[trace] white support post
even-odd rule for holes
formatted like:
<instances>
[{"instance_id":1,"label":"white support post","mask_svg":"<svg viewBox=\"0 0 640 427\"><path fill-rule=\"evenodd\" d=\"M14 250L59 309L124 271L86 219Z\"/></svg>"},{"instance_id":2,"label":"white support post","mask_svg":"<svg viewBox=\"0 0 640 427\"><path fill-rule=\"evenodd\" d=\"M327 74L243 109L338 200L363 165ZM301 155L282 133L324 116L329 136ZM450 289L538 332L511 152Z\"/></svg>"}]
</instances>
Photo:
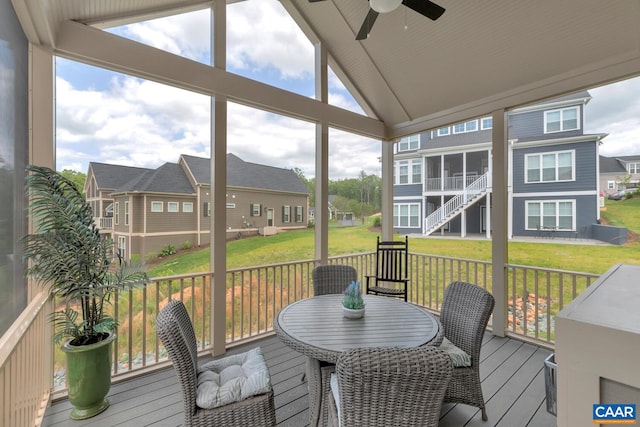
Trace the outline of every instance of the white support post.
<instances>
[{"instance_id":1,"label":"white support post","mask_svg":"<svg viewBox=\"0 0 640 427\"><path fill-rule=\"evenodd\" d=\"M393 240L393 208L394 204L393 195L393 162L394 158L393 153L393 142L385 141L381 141L382 179L382 193L381 191L382 199L381 217L382 233L382 240L386 241Z\"/></svg>"},{"instance_id":2,"label":"white support post","mask_svg":"<svg viewBox=\"0 0 640 427\"><path fill-rule=\"evenodd\" d=\"M492 325L494 335L505 336L508 326L507 308L508 294L506 265L508 261L508 207L507 203L508 167L508 141L507 114L506 110L497 110L492 113L493 123L493 132L492 151L493 155L492 166L493 208L491 215L492 243L492 293L495 299L495 305Z\"/></svg>"},{"instance_id":3,"label":"white support post","mask_svg":"<svg viewBox=\"0 0 640 427\"><path fill-rule=\"evenodd\" d=\"M211 310L210 317L211 321L210 334L213 355L225 354L226 348L226 202L227 166L226 162L227 140L227 96L216 94L211 100L211 186L210 199L211 203L210 232L210 264L214 275L211 284ZM212 66L225 70L226 65L226 2L216 1L212 10L213 31L212 36Z\"/></svg>"},{"instance_id":4,"label":"white support post","mask_svg":"<svg viewBox=\"0 0 640 427\"><path fill-rule=\"evenodd\" d=\"M315 206L315 258L322 264L326 264L328 260L328 154L329 139L328 136L329 130L327 122L318 122L316 125L316 136L315 171L316 183ZM315 45L315 69L316 67L315 79L316 99L324 103L328 103L328 80L327 49L323 44L319 43Z\"/></svg>"}]
</instances>

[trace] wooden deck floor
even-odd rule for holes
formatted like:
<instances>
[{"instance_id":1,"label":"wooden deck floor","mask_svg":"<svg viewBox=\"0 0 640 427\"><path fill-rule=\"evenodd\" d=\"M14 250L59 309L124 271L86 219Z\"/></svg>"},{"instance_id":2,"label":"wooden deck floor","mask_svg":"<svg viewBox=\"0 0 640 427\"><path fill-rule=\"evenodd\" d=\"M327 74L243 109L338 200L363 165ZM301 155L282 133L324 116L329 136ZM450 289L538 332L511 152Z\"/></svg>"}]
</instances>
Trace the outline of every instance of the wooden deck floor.
<instances>
[{"instance_id":1,"label":"wooden deck floor","mask_svg":"<svg viewBox=\"0 0 640 427\"><path fill-rule=\"evenodd\" d=\"M543 427L556 425L556 418L546 412L543 362L550 352L545 349L513 339L496 337L486 332L483 344L481 368L483 391L487 404L488 422L483 422L477 409L463 405L444 405L439 426L457 427L466 426ZM181 396L173 368L164 370L112 385L109 395L111 406L107 411L89 420L75 421L69 419L70 405L66 400L54 403L46 412L43 425L47 427L84 426L177 426L182 424L182 405ZM235 348L229 352L239 352L258 345L262 347L271 373L274 390L278 426L308 426L308 402L306 384L300 380L305 367L305 360L303 356L283 345L277 337L271 336L250 344Z\"/></svg>"}]
</instances>

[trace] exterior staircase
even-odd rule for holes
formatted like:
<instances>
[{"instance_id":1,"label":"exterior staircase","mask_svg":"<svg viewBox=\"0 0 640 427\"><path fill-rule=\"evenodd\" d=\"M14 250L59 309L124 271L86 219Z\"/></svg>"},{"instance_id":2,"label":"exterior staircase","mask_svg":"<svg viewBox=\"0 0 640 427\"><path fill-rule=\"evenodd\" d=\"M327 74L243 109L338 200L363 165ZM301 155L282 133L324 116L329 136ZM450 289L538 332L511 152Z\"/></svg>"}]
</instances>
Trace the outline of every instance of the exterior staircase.
<instances>
[{"instance_id":1,"label":"exterior staircase","mask_svg":"<svg viewBox=\"0 0 640 427\"><path fill-rule=\"evenodd\" d=\"M453 219L487 193L489 175L486 172L439 208L426 217L425 222L424 234L429 235Z\"/></svg>"}]
</instances>

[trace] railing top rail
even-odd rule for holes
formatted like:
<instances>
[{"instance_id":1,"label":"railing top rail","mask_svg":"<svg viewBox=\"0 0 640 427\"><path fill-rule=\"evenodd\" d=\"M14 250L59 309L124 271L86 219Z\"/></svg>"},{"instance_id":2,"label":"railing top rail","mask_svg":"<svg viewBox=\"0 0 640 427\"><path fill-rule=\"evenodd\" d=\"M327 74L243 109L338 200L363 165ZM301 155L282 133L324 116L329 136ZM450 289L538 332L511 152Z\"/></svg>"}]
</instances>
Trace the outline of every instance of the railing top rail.
<instances>
[{"instance_id":1,"label":"railing top rail","mask_svg":"<svg viewBox=\"0 0 640 427\"><path fill-rule=\"evenodd\" d=\"M4 366L9 357L13 352L16 346L21 340L29 326L36 318L48 300L49 296L47 290L42 290L37 294L14 322L10 328L0 337L0 366Z\"/></svg>"},{"instance_id":2,"label":"railing top rail","mask_svg":"<svg viewBox=\"0 0 640 427\"><path fill-rule=\"evenodd\" d=\"M543 267L538 267L523 265L506 263L505 266L508 267L521 269L525 269L533 271L544 272L558 273L567 274L585 277L598 278L602 275L599 274L580 272L568 270L556 269L549 268Z\"/></svg>"},{"instance_id":3,"label":"railing top rail","mask_svg":"<svg viewBox=\"0 0 640 427\"><path fill-rule=\"evenodd\" d=\"M457 257L442 256L430 254L417 253L413 252L409 252L409 256L418 256L427 257L435 259L451 261L470 262L478 264L491 265L491 261L486 261L469 259Z\"/></svg>"}]
</instances>

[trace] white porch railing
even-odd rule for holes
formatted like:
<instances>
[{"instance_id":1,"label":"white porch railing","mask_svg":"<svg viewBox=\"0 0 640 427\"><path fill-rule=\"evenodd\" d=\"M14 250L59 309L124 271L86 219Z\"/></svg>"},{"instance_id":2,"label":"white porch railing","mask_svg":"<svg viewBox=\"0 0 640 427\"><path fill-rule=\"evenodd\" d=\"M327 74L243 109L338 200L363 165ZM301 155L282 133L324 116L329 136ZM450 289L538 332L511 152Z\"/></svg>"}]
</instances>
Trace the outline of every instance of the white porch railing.
<instances>
[{"instance_id":1,"label":"white porch railing","mask_svg":"<svg viewBox=\"0 0 640 427\"><path fill-rule=\"evenodd\" d=\"M428 235L461 213L463 209L473 203L487 192L488 178L488 174L485 173L441 206L425 218L424 234Z\"/></svg>"},{"instance_id":2,"label":"white porch railing","mask_svg":"<svg viewBox=\"0 0 640 427\"><path fill-rule=\"evenodd\" d=\"M114 382L168 365L166 353L155 332L155 316L170 299L179 299L185 303L191 315L201 352L209 351L211 280L214 274L207 272L195 274L158 278L145 288L121 294L114 302L113 311L119 322L118 337L114 346ZM0 350L0 388L3 392L0 401L0 425L20 427L38 425L50 396L53 363L61 367L62 354L58 351L52 357L51 326L47 318L50 308L45 294L39 294L2 339ZM272 320L281 307L312 294L311 272L316 260L292 262L227 270L227 314L226 341L229 346L272 333ZM596 279L599 275L516 265L505 265L508 270L508 335L525 339L550 347L554 345L554 319L556 314ZM409 302L421 305L434 312L439 312L446 286L454 280L473 282L492 292L492 267L491 262L409 253L410 280ZM361 253L330 258L330 263L353 265L357 269L361 282L373 269L375 253ZM64 378L58 375L57 392L64 392Z\"/></svg>"}]
</instances>

